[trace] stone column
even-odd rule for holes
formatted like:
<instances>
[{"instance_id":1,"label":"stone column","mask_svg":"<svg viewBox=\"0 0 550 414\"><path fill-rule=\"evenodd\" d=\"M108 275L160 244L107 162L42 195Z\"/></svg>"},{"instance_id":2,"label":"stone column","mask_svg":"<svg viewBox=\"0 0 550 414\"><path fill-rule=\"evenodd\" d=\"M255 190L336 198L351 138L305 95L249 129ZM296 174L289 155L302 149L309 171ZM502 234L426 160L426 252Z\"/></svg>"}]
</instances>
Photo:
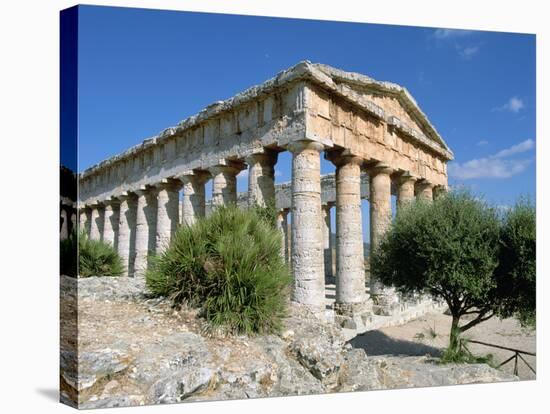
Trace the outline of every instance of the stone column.
<instances>
[{"instance_id":1,"label":"stone column","mask_svg":"<svg viewBox=\"0 0 550 414\"><path fill-rule=\"evenodd\" d=\"M91 205L91 218L90 231L89 238L95 240L102 240L103 218L103 208L99 204Z\"/></svg>"},{"instance_id":2,"label":"stone column","mask_svg":"<svg viewBox=\"0 0 550 414\"><path fill-rule=\"evenodd\" d=\"M60 239L63 240L67 239L69 234L68 226L68 218L66 210L62 207L61 206L60 217L61 224L60 233Z\"/></svg>"},{"instance_id":3,"label":"stone column","mask_svg":"<svg viewBox=\"0 0 550 414\"><path fill-rule=\"evenodd\" d=\"M182 204L182 223L189 226L193 225L198 217L205 217L205 184L209 178L209 173L202 171L189 171L177 177L183 184L182 193L183 193Z\"/></svg>"},{"instance_id":4,"label":"stone column","mask_svg":"<svg viewBox=\"0 0 550 414\"><path fill-rule=\"evenodd\" d=\"M249 206L258 205L264 207L271 201L272 203L275 198L275 187L274 166L277 160L277 153L266 152L262 153L249 155L245 160L249 167L248 184L248 202Z\"/></svg>"},{"instance_id":5,"label":"stone column","mask_svg":"<svg viewBox=\"0 0 550 414\"><path fill-rule=\"evenodd\" d=\"M333 269L332 262L332 243L331 218L330 213L333 203L328 203L322 206L322 213L323 235L324 261L325 276L329 277L333 276L332 269Z\"/></svg>"},{"instance_id":6,"label":"stone column","mask_svg":"<svg viewBox=\"0 0 550 414\"><path fill-rule=\"evenodd\" d=\"M150 230L151 189L141 189L136 192L137 196L136 221L135 250L134 273L136 277L143 277L147 268L149 251L150 249Z\"/></svg>"},{"instance_id":7,"label":"stone column","mask_svg":"<svg viewBox=\"0 0 550 414\"><path fill-rule=\"evenodd\" d=\"M356 328L358 324L362 325L366 322L367 306L367 298L365 290L365 274L361 203L361 166L364 161L358 157L345 155L333 158L333 161L336 165L336 228L337 236L336 240L337 262L335 313L340 317L336 320L351 328ZM390 188L388 184L388 192Z\"/></svg>"},{"instance_id":8,"label":"stone column","mask_svg":"<svg viewBox=\"0 0 550 414\"><path fill-rule=\"evenodd\" d=\"M281 235L281 255L284 260L288 262L287 252L288 254L287 243L287 226L288 228L287 219L288 211L284 210L277 211L276 222L277 228Z\"/></svg>"},{"instance_id":9,"label":"stone column","mask_svg":"<svg viewBox=\"0 0 550 414\"><path fill-rule=\"evenodd\" d=\"M234 165L219 165L208 168L210 173L211 173L213 178L212 187L212 207L232 204L236 204L237 200L236 181L236 177L241 168Z\"/></svg>"},{"instance_id":10,"label":"stone column","mask_svg":"<svg viewBox=\"0 0 550 414\"><path fill-rule=\"evenodd\" d=\"M91 210L87 207L82 207L80 208L79 217L79 227L78 231L80 232L84 232L85 234L89 236L90 232L91 216Z\"/></svg>"},{"instance_id":11,"label":"stone column","mask_svg":"<svg viewBox=\"0 0 550 414\"><path fill-rule=\"evenodd\" d=\"M118 232L119 220L119 203L118 199L112 198L106 202L105 205L103 233L103 240L108 243L116 249L117 247Z\"/></svg>"},{"instance_id":12,"label":"stone column","mask_svg":"<svg viewBox=\"0 0 550 414\"><path fill-rule=\"evenodd\" d=\"M294 283L292 294L292 300L308 307L315 313L320 314L324 311L325 305L323 238L321 223L320 153L323 149L322 144L309 141L297 141L289 144L289 149L293 153L292 168L292 268Z\"/></svg>"},{"instance_id":13,"label":"stone column","mask_svg":"<svg viewBox=\"0 0 550 414\"><path fill-rule=\"evenodd\" d=\"M420 180L417 184L417 199L420 201L430 202L433 201L433 184L424 179Z\"/></svg>"},{"instance_id":14,"label":"stone column","mask_svg":"<svg viewBox=\"0 0 550 414\"><path fill-rule=\"evenodd\" d=\"M447 193L447 187L443 185L438 185L433 187L433 198L434 200L437 199L443 195Z\"/></svg>"},{"instance_id":15,"label":"stone column","mask_svg":"<svg viewBox=\"0 0 550 414\"><path fill-rule=\"evenodd\" d=\"M291 237L292 233L291 224L288 217L290 212L290 209L285 209L286 213L286 226L285 237L286 257L287 263L291 264L292 252L292 244Z\"/></svg>"},{"instance_id":16,"label":"stone column","mask_svg":"<svg viewBox=\"0 0 550 414\"><path fill-rule=\"evenodd\" d=\"M396 177L397 191L397 211L401 210L409 204L414 201L415 197L415 184L416 178L408 173L404 173Z\"/></svg>"},{"instance_id":17,"label":"stone column","mask_svg":"<svg viewBox=\"0 0 550 414\"><path fill-rule=\"evenodd\" d=\"M391 201L391 180L390 175L392 171L388 166L379 163L369 169L370 183L370 196L369 200L370 206L370 244L371 256L378 246L384 234L390 226L392 218ZM371 271L370 284L370 289L371 295L383 295L383 285L373 277Z\"/></svg>"},{"instance_id":18,"label":"stone column","mask_svg":"<svg viewBox=\"0 0 550 414\"><path fill-rule=\"evenodd\" d=\"M176 180L164 180L158 185L157 204L156 240L156 254L162 253L168 246L172 237L176 230L179 219L179 190L181 186L181 182Z\"/></svg>"},{"instance_id":19,"label":"stone column","mask_svg":"<svg viewBox=\"0 0 550 414\"><path fill-rule=\"evenodd\" d=\"M125 269L124 276L134 276L135 245L136 207L137 203L136 196L130 193L125 193L118 197L120 201L119 212L118 239L117 251L122 260Z\"/></svg>"},{"instance_id":20,"label":"stone column","mask_svg":"<svg viewBox=\"0 0 550 414\"><path fill-rule=\"evenodd\" d=\"M76 231L76 214L74 210L72 210L70 217L71 228L70 231Z\"/></svg>"}]
</instances>

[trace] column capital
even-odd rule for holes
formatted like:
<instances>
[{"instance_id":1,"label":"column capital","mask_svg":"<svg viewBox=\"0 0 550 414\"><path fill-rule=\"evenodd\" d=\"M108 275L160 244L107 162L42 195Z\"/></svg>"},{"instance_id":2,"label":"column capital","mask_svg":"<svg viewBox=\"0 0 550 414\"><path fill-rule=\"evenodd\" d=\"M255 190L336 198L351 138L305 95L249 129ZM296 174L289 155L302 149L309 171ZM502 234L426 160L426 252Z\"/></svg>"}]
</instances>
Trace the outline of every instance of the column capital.
<instances>
[{"instance_id":1,"label":"column capital","mask_svg":"<svg viewBox=\"0 0 550 414\"><path fill-rule=\"evenodd\" d=\"M245 168L244 163L237 161L219 160L218 164L208 167L207 169L212 175L223 174L234 175L236 176L239 172Z\"/></svg>"},{"instance_id":2,"label":"column capital","mask_svg":"<svg viewBox=\"0 0 550 414\"><path fill-rule=\"evenodd\" d=\"M116 206L120 204L120 200L118 197L112 196L103 201L106 207L107 206Z\"/></svg>"},{"instance_id":3,"label":"column capital","mask_svg":"<svg viewBox=\"0 0 550 414\"><path fill-rule=\"evenodd\" d=\"M128 200L132 200L136 198L136 194L134 192L128 191L126 191L117 196L117 197L120 202Z\"/></svg>"},{"instance_id":4,"label":"column capital","mask_svg":"<svg viewBox=\"0 0 550 414\"><path fill-rule=\"evenodd\" d=\"M98 209L104 207L104 202L99 200L94 200L86 206L89 208L94 209Z\"/></svg>"},{"instance_id":5,"label":"column capital","mask_svg":"<svg viewBox=\"0 0 550 414\"><path fill-rule=\"evenodd\" d=\"M137 196L148 195L151 193L151 189L152 191L155 187L149 184L145 184L147 185L143 185L133 191Z\"/></svg>"},{"instance_id":6,"label":"column capital","mask_svg":"<svg viewBox=\"0 0 550 414\"><path fill-rule=\"evenodd\" d=\"M180 181L185 184L190 183L195 183L199 184L204 183L209 179L210 179L211 175L208 171L195 169L196 170L188 170L178 174L173 177Z\"/></svg>"},{"instance_id":7,"label":"column capital","mask_svg":"<svg viewBox=\"0 0 550 414\"><path fill-rule=\"evenodd\" d=\"M249 165L253 164L258 163L266 164L272 166L277 162L278 153L272 150L267 149L263 148L261 152L254 153L247 155L244 159L245 163Z\"/></svg>"},{"instance_id":8,"label":"column capital","mask_svg":"<svg viewBox=\"0 0 550 414\"><path fill-rule=\"evenodd\" d=\"M321 143L316 141L306 140L296 140L298 141L293 141L288 144L287 148L290 152L295 153L299 153L305 150L314 150L320 152L324 150L325 146Z\"/></svg>"},{"instance_id":9,"label":"column capital","mask_svg":"<svg viewBox=\"0 0 550 414\"><path fill-rule=\"evenodd\" d=\"M399 171L393 174L394 179L397 183L402 184L408 182L415 182L419 180L419 178L411 174L410 171Z\"/></svg>"},{"instance_id":10,"label":"column capital","mask_svg":"<svg viewBox=\"0 0 550 414\"><path fill-rule=\"evenodd\" d=\"M429 189L434 189L435 185L424 178L417 180L416 184L420 189L431 188Z\"/></svg>"},{"instance_id":11,"label":"column capital","mask_svg":"<svg viewBox=\"0 0 550 414\"><path fill-rule=\"evenodd\" d=\"M182 181L176 178L175 178L169 177L171 178L162 179L158 184L157 182L154 186L157 190L161 190L166 189L175 191L179 190L182 186Z\"/></svg>"},{"instance_id":12,"label":"column capital","mask_svg":"<svg viewBox=\"0 0 550 414\"><path fill-rule=\"evenodd\" d=\"M348 150L343 150L339 151L330 151L325 153L325 159L330 160L336 167L348 164L355 164L361 166L365 163L365 160L361 157L354 155L350 154Z\"/></svg>"},{"instance_id":13,"label":"column capital","mask_svg":"<svg viewBox=\"0 0 550 414\"><path fill-rule=\"evenodd\" d=\"M382 162L376 162L376 163L368 165L365 170L370 176L374 176L380 174L386 174L390 175L395 171L390 166Z\"/></svg>"}]
</instances>

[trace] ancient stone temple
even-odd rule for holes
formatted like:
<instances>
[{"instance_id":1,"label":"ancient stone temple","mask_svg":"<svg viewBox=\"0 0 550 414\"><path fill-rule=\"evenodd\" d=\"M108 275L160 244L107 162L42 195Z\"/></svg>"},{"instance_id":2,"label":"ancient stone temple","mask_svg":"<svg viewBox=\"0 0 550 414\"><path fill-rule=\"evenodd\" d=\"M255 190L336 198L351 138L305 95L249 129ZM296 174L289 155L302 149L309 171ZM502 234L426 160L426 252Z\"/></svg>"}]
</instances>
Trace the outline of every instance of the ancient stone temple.
<instances>
[{"instance_id":1,"label":"ancient stone temple","mask_svg":"<svg viewBox=\"0 0 550 414\"><path fill-rule=\"evenodd\" d=\"M126 263L128 276L142 277L150 252L159 252L166 247L178 224L190 225L207 211L205 184L212 179L212 207L237 202L236 177L242 169L249 168L247 202L262 204L276 197L280 211L278 223L285 240L280 252L289 259L293 276L292 300L320 314L325 311L325 276L332 273L330 209L336 208L335 271L336 290L335 313L341 320L358 320L373 311L373 304L380 309L389 308L394 296L390 290L371 278L369 289L365 289L361 199L369 199L371 249L375 249L392 219L391 194L397 195L397 209L416 199L431 200L433 195L447 188L447 163L454 155L406 89L396 84L376 81L364 75L346 72L324 65L305 61L230 99L214 103L195 115L118 155L85 170L79 177L79 223L92 237L110 242L115 246ZM273 169L282 150L292 152L292 182L276 191ZM335 165L335 175L321 179L320 166L322 156Z\"/></svg>"}]
</instances>

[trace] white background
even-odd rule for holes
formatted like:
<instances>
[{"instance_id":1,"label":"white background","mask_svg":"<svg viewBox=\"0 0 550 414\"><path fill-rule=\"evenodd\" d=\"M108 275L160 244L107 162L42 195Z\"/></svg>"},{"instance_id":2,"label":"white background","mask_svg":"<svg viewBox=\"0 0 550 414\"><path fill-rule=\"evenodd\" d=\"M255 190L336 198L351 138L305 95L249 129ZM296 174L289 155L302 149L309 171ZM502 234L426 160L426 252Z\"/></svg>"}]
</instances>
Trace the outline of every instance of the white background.
<instances>
[{"instance_id":1,"label":"white background","mask_svg":"<svg viewBox=\"0 0 550 414\"><path fill-rule=\"evenodd\" d=\"M76 3L59 0L25 1L11 0L0 3L0 191L0 347L0 409L4 413L23 412L33 413L68 412L73 409L57 404L58 362L58 262L59 66L59 11ZM375 2L343 0L321 1L276 0L238 1L166 1L105 1L98 4L305 18L537 33L537 173L538 249L538 380L533 382L446 387L406 390L263 399L246 401L200 403L132 408L135 413L166 412L207 413L216 412L263 413L300 412L331 413L354 412L459 413L471 412L504 413L547 412L550 392L547 360L542 343L547 344L543 322L550 320L541 299L550 293L543 284L548 271L548 187L544 178L549 178L548 165L543 160L548 154L548 138L544 133L545 120L542 115L548 116L549 39L550 13L544 9L545 1L422 1L418 0L402 1L387 0ZM129 409L109 409L95 412L125 412Z\"/></svg>"}]
</instances>

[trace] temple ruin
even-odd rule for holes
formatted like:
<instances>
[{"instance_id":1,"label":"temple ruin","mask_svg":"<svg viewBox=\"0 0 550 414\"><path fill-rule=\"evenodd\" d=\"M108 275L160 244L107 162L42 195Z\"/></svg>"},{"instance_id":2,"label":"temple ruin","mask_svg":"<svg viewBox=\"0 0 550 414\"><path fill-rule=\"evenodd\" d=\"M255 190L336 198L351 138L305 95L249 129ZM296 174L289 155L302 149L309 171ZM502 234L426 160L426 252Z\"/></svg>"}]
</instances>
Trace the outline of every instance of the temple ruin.
<instances>
[{"instance_id":1,"label":"temple ruin","mask_svg":"<svg viewBox=\"0 0 550 414\"><path fill-rule=\"evenodd\" d=\"M284 237L282 252L289 260L293 276L292 300L320 314L325 311L325 277L332 260L326 253L330 246L330 208L336 208L336 263L334 312L338 321L360 321L373 312L387 312L395 295L371 277L368 293L365 284L361 199L368 198L370 211L370 247L374 250L391 222L391 193L397 196L397 210L416 199L429 200L447 188L447 162L453 158L452 152L406 89L396 84L377 81L363 75L305 61L227 100L216 102L195 115L120 154L87 169L80 174L78 191L79 224L91 237L113 243L126 264L128 276L142 277L150 254L165 249L178 224L190 225L207 211L205 183L212 179L211 208L239 201L235 179L241 170L248 168L247 203L263 205L274 198L280 211L278 222ZM275 187L274 167L282 150L292 152L292 182ZM322 178L320 172L321 156L335 164L336 174Z\"/></svg>"}]
</instances>

